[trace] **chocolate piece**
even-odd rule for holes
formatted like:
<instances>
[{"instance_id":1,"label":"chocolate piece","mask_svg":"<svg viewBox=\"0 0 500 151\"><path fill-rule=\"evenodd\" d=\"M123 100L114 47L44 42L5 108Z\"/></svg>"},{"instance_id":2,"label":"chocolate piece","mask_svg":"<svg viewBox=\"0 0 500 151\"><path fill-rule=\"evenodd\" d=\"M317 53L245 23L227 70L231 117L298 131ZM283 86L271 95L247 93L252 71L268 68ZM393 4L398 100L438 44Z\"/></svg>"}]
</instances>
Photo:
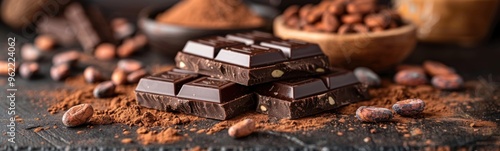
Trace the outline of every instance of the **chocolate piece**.
<instances>
[{"instance_id":1,"label":"chocolate piece","mask_svg":"<svg viewBox=\"0 0 500 151\"><path fill-rule=\"evenodd\" d=\"M264 83L279 80L303 77L314 75L322 74L329 65L328 58L324 55L318 55L310 57L282 62L270 65L252 68L248 68L226 63L181 52L178 53L175 59L176 63L176 66L182 69L194 71L200 74L213 76L222 79L238 83L246 86Z\"/></svg>"},{"instance_id":2,"label":"chocolate piece","mask_svg":"<svg viewBox=\"0 0 500 151\"><path fill-rule=\"evenodd\" d=\"M239 42L238 42L226 39L226 38L218 36L212 36L214 37L210 37L193 40L188 41L185 46L183 50L183 52L189 53L192 54L203 57L212 59L219 53L220 49L231 46L244 44Z\"/></svg>"},{"instance_id":3,"label":"chocolate piece","mask_svg":"<svg viewBox=\"0 0 500 151\"><path fill-rule=\"evenodd\" d=\"M37 32L41 34L45 34L49 35L54 38L57 42L59 44L65 46L71 46L75 44L76 42L76 36L72 29L69 26L68 22L65 18L61 17L43 17L37 24Z\"/></svg>"},{"instance_id":4,"label":"chocolate piece","mask_svg":"<svg viewBox=\"0 0 500 151\"><path fill-rule=\"evenodd\" d=\"M285 81L281 81L263 85L256 87L258 101L257 112L263 113L278 118L295 119L319 113L325 111L334 109L345 105L363 100L369 98L368 93L366 88L361 85L356 78L347 78L347 76L354 76L353 74L347 73L337 73L339 71L333 71L336 73L329 74L331 76L327 76L330 81L325 81L317 78L304 79ZM349 82L336 83L332 82L337 80L336 78L344 79ZM290 90L292 86L295 88L293 94ZM330 82L328 90L326 82ZM352 83L348 85L344 84Z\"/></svg>"},{"instance_id":5,"label":"chocolate piece","mask_svg":"<svg viewBox=\"0 0 500 151\"><path fill-rule=\"evenodd\" d=\"M246 87L227 81L206 77L194 78L198 75L185 71L176 69L176 70L167 71L156 75L141 79L135 91L136 93L136 98L140 106L167 111L176 111L212 119L225 120L255 108L255 102L253 99L253 94L247 91Z\"/></svg>"},{"instance_id":6,"label":"chocolate piece","mask_svg":"<svg viewBox=\"0 0 500 151\"><path fill-rule=\"evenodd\" d=\"M337 72L321 76L322 80L324 81L328 88L332 89L337 88L348 85L354 84L359 82L357 78L354 74L353 72L344 71L340 71L338 72Z\"/></svg>"},{"instance_id":7,"label":"chocolate piece","mask_svg":"<svg viewBox=\"0 0 500 151\"><path fill-rule=\"evenodd\" d=\"M321 93L327 91L328 89L322 81L321 79L313 78L303 78L299 79L296 79L284 81L280 81L264 86L258 88L258 92L265 95L287 100L297 99Z\"/></svg>"},{"instance_id":8,"label":"chocolate piece","mask_svg":"<svg viewBox=\"0 0 500 151\"><path fill-rule=\"evenodd\" d=\"M208 77L203 77L183 85L177 97L191 99L207 101L219 103L224 103L232 100L240 96L247 94L248 92L247 88L232 82L227 81Z\"/></svg>"},{"instance_id":9,"label":"chocolate piece","mask_svg":"<svg viewBox=\"0 0 500 151\"><path fill-rule=\"evenodd\" d=\"M282 50L285 55L286 56L290 59L295 59L302 58L319 55L323 55L323 53L317 44L314 44L300 41L292 40L268 40L270 41L261 42L260 45L264 46L278 49Z\"/></svg>"},{"instance_id":10,"label":"chocolate piece","mask_svg":"<svg viewBox=\"0 0 500 151\"><path fill-rule=\"evenodd\" d=\"M247 45L255 44L259 44L259 43L267 40L278 39L271 34L269 33L257 31L251 31L253 32L240 33L230 34L225 37L230 40L237 41L244 43Z\"/></svg>"},{"instance_id":11,"label":"chocolate piece","mask_svg":"<svg viewBox=\"0 0 500 151\"><path fill-rule=\"evenodd\" d=\"M270 64L280 62L287 60L283 54L280 50L256 45L239 45L237 46L229 47L221 50L215 59L215 60L245 67L253 67Z\"/></svg>"},{"instance_id":12,"label":"chocolate piece","mask_svg":"<svg viewBox=\"0 0 500 151\"><path fill-rule=\"evenodd\" d=\"M310 43L292 40L284 40L276 39L266 40L259 45L247 45L216 36L189 41L184 48L182 52L178 52L175 59L177 68L193 71L205 75L238 83L246 86L286 79L305 77L312 75L323 74L329 66L329 62L327 57L322 51L318 45ZM241 34L232 34L236 36ZM270 47L263 46L265 44Z\"/></svg>"},{"instance_id":13,"label":"chocolate piece","mask_svg":"<svg viewBox=\"0 0 500 151\"><path fill-rule=\"evenodd\" d=\"M183 84L184 84L192 80L198 76L196 75L179 72L171 71L167 71L156 75L144 78L142 78L137 86L136 91L140 91L147 92L164 95L169 95L173 96L177 95L181 88Z\"/></svg>"},{"instance_id":14,"label":"chocolate piece","mask_svg":"<svg viewBox=\"0 0 500 151\"><path fill-rule=\"evenodd\" d=\"M152 108L165 111L175 111L202 117L207 118L221 120L226 120L246 112L255 108L255 102L252 94L247 94L228 102L224 103L217 103L202 101L183 99L172 96L155 94L146 92L136 91L136 98L139 104L140 105L145 107Z\"/></svg>"},{"instance_id":15,"label":"chocolate piece","mask_svg":"<svg viewBox=\"0 0 500 151\"><path fill-rule=\"evenodd\" d=\"M106 20L102 15L99 9L92 7L84 8L81 4L77 3L72 3L66 7L65 12L65 18L67 19L70 26L77 38L86 53L93 54L94 48L101 43L106 42L115 44L116 43L113 32L111 28Z\"/></svg>"}]
</instances>

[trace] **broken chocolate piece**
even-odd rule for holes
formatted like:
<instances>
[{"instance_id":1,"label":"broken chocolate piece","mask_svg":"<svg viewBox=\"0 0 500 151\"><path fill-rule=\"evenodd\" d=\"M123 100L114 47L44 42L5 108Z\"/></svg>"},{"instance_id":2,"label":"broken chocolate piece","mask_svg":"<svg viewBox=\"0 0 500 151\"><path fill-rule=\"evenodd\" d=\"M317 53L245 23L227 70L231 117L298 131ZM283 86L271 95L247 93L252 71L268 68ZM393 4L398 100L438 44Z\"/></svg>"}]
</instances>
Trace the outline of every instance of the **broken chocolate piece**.
<instances>
[{"instance_id":1,"label":"broken chocolate piece","mask_svg":"<svg viewBox=\"0 0 500 151\"><path fill-rule=\"evenodd\" d=\"M357 78L353 73L354 72L344 71L341 70L341 71L333 73L332 73L322 76L321 77L326 84L328 88L332 89L337 88L348 85L354 84L359 82Z\"/></svg>"},{"instance_id":2,"label":"broken chocolate piece","mask_svg":"<svg viewBox=\"0 0 500 151\"><path fill-rule=\"evenodd\" d=\"M257 91L268 96L276 97L282 99L290 100L297 99L312 95L317 94L324 92L328 90L327 88L321 79L313 78L301 78L297 79L282 81L275 82L271 84L266 84L266 86L259 87Z\"/></svg>"},{"instance_id":3,"label":"broken chocolate piece","mask_svg":"<svg viewBox=\"0 0 500 151\"><path fill-rule=\"evenodd\" d=\"M310 43L292 40L281 40L276 38L265 40L259 44L247 45L217 36L188 41L182 52L178 52L175 59L177 68L193 71L197 73L222 79L248 86L286 79L306 77L312 75L322 74L326 72L329 65L328 57L322 51L318 45ZM241 36L249 33L231 34L234 36Z\"/></svg>"},{"instance_id":4,"label":"broken chocolate piece","mask_svg":"<svg viewBox=\"0 0 500 151\"><path fill-rule=\"evenodd\" d=\"M37 24L37 32L41 34L45 34L49 35L54 38L57 42L59 44L67 47L76 44L76 36L72 29L69 26L68 22L65 18L61 17L43 17Z\"/></svg>"},{"instance_id":5,"label":"broken chocolate piece","mask_svg":"<svg viewBox=\"0 0 500 151\"><path fill-rule=\"evenodd\" d=\"M255 102L253 99L253 94L248 91L246 87L227 81L206 77L200 77L187 71L175 69L141 79L135 91L137 102L142 106L167 111L175 111L207 118L225 120L255 108Z\"/></svg>"},{"instance_id":6,"label":"broken chocolate piece","mask_svg":"<svg viewBox=\"0 0 500 151\"><path fill-rule=\"evenodd\" d=\"M327 76L330 81L325 81L318 78L302 79L276 82L255 87L258 101L257 112L263 113L278 118L295 119L316 114L322 112L330 110L352 103L367 99L369 96L366 88L355 78L348 78L345 76L355 76L352 74L340 74L336 70L329 76ZM332 80L338 78L346 80L341 82ZM330 87L327 88L327 83L324 82L330 82ZM344 85L347 83L352 83L348 85Z\"/></svg>"},{"instance_id":7,"label":"broken chocolate piece","mask_svg":"<svg viewBox=\"0 0 500 151\"><path fill-rule=\"evenodd\" d=\"M189 74L178 72L171 71L167 71L156 75L144 78L141 79L136 89L136 91L141 91L159 94L166 95L170 95L175 96L180 90L183 84L184 84L192 80L198 76L196 75Z\"/></svg>"},{"instance_id":8,"label":"broken chocolate piece","mask_svg":"<svg viewBox=\"0 0 500 151\"><path fill-rule=\"evenodd\" d=\"M230 81L247 86L286 79L305 77L313 75L323 74L329 65L327 56L323 55L319 55L295 60L286 61L264 66L249 68L239 66L193 55L181 52L178 53L175 59L176 63L176 66L182 69L189 70L205 75L211 76Z\"/></svg>"},{"instance_id":9,"label":"broken chocolate piece","mask_svg":"<svg viewBox=\"0 0 500 151\"><path fill-rule=\"evenodd\" d=\"M107 42L115 44L116 40L114 39L114 35L112 30L108 23L97 7L91 6L85 8L80 4L75 2L67 6L64 14L71 28L75 34L78 40L86 53L92 54L96 46L104 42Z\"/></svg>"}]
</instances>

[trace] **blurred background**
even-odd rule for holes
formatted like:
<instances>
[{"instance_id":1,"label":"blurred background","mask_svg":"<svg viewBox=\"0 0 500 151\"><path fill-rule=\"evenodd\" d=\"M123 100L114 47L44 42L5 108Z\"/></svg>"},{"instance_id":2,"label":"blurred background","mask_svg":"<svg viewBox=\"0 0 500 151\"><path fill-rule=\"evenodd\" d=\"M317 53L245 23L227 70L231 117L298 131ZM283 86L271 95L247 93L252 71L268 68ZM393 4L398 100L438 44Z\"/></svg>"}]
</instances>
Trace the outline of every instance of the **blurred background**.
<instances>
[{"instance_id":1,"label":"blurred background","mask_svg":"<svg viewBox=\"0 0 500 151\"><path fill-rule=\"evenodd\" d=\"M382 67L381 70L391 67L403 60L408 63L420 63L424 60L431 59L440 60L452 65L460 66L467 71L488 73L488 71L479 71L475 66L495 63L494 56L500 52L500 26L498 22L500 15L499 7L500 1L495 0L377 0L377 4L389 7L397 11L404 20L417 27L416 36L419 42L416 46L409 44L411 54L402 54L400 59ZM117 18L124 18L133 24L134 34L143 33L148 37L148 48L159 49L166 56L171 58L185 43L189 39L216 34L222 34L240 31L240 29L207 30L166 25L159 26L154 20L156 16L178 2L178 0L143 0L139 1L125 0L83 0L77 1L87 8L91 7L101 12L107 22L111 22ZM68 0L0 0L2 21L0 30L6 34L12 32L22 36L30 42L40 33L36 23L44 16L57 17L63 16L64 8L74 1ZM273 19L281 14L286 9L292 5L319 4L321 0L243 0L251 9L266 20L266 27L257 29L273 33ZM351 68L355 66L375 64L382 61L378 60L356 64L356 55L348 59L351 64L346 67ZM483 63L479 62L475 65L460 64L458 60L467 60L473 58L481 57L485 58ZM323 49L327 47L320 44ZM123 40L116 43L122 44ZM364 57L357 60L365 60ZM350 62L354 59L354 65Z\"/></svg>"},{"instance_id":2,"label":"blurred background","mask_svg":"<svg viewBox=\"0 0 500 151\"><path fill-rule=\"evenodd\" d=\"M487 33L484 37L485 42L491 41L491 39L500 37L500 26L497 24L500 13L496 10L499 6L491 7L484 7L489 4L498 4L497 0L441 0L435 1L411 0L378 0L377 3L394 7L396 5L406 5L400 7L410 7L409 4L414 5L413 10L417 7L425 8L426 7L432 7L432 4L439 5L446 5L447 9L443 9L443 12L435 11L435 13L441 13L454 16L456 18L464 18L468 17L463 14L469 14L473 15L482 9L491 9L489 10L482 10L485 11L493 11L494 19L489 19L483 14L480 16L474 16L474 18L485 21L485 24L491 24L489 25L483 25L486 27L490 26ZM108 18L123 17L133 21L137 20L139 12L145 8L153 6L159 7L164 6L169 6L180 1L178 0L143 0L139 1L129 0L83 0L79 2L87 4L92 4L98 6ZM23 7L39 7L44 4L54 3L53 1L63 3L69 3L70 0L35 0L31 1L27 0L20 0L16 2L14 0L10 0L11 1L12 6L6 6L6 1L10 1L8 0L0 0L2 3L2 16L16 9L27 9ZM291 5L303 5L311 3L316 4L322 0L310 0L306 1L300 0L244 0L245 2L265 5L273 7L280 11L284 10ZM474 26L476 27L463 27L476 31L482 27ZM464 5L468 5L475 9L464 10ZM27 6L16 6L24 3L21 1L26 1ZM409 14L406 19L412 19ZM4 24L6 20L2 20L2 24ZM414 10L414 13L421 13ZM432 14L423 14L427 16ZM17 3L17 5L12 4L13 3ZM458 24L460 22L453 22ZM462 13L456 13L458 12L464 12ZM465 22L468 20L462 20Z\"/></svg>"}]
</instances>

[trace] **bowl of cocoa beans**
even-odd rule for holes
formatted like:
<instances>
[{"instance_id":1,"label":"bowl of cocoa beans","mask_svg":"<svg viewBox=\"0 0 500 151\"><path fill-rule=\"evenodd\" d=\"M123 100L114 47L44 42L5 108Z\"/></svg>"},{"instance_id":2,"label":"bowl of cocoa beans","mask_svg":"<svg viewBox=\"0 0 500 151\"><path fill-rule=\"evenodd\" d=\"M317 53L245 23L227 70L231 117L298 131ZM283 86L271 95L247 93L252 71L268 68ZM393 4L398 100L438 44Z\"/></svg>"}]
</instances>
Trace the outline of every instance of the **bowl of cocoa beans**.
<instances>
[{"instance_id":1,"label":"bowl of cocoa beans","mask_svg":"<svg viewBox=\"0 0 500 151\"><path fill-rule=\"evenodd\" d=\"M412 52L417 42L416 33L416 27L409 22L403 20L397 12L384 6L377 5L376 0L325 0L316 5L310 4L302 6L293 5L287 8L282 15L275 18L273 28L276 36L286 39L295 39L319 44L325 54L329 57L330 63L333 66L351 69L361 66L368 67L376 71L381 71L389 69L401 62Z\"/></svg>"}]
</instances>

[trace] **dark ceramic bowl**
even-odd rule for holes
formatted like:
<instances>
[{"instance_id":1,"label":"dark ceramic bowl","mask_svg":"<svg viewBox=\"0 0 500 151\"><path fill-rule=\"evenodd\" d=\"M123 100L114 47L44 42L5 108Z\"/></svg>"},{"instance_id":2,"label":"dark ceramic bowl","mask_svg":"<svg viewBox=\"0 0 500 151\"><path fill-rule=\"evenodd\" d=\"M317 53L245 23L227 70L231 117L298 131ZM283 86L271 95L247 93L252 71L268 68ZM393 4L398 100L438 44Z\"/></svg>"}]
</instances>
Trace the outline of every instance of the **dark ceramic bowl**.
<instances>
[{"instance_id":1,"label":"dark ceramic bowl","mask_svg":"<svg viewBox=\"0 0 500 151\"><path fill-rule=\"evenodd\" d=\"M271 7L262 5L254 4L248 4L251 10L264 18L266 24L261 27L251 28L227 29L207 29L188 27L178 25L159 23L154 20L157 15L162 12L174 5L166 7L160 8L147 8L141 11L139 15L138 25L140 29L148 38L148 43L150 47L154 50L166 55L169 57L174 57L176 53L182 49L187 41L191 39L199 38L212 35L220 35L229 33L240 32L255 30L270 31L272 28L272 21L279 13L277 10Z\"/></svg>"}]
</instances>

